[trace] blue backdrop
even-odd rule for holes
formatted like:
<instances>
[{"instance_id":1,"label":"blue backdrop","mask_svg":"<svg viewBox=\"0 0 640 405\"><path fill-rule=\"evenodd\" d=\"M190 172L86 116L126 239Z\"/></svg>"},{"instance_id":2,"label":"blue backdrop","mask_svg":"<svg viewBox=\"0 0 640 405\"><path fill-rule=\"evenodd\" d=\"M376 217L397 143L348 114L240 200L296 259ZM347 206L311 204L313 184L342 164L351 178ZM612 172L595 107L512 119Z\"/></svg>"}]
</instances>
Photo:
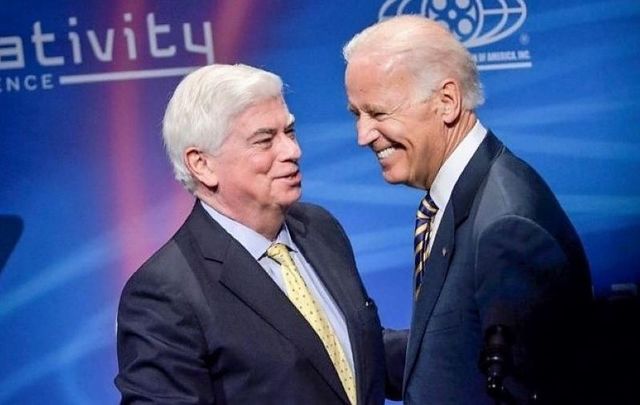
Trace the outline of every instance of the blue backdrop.
<instances>
[{"instance_id":1,"label":"blue backdrop","mask_svg":"<svg viewBox=\"0 0 640 405\"><path fill-rule=\"evenodd\" d=\"M190 209L192 198L175 183L162 148L160 129L164 106L184 73L211 62L252 64L279 73L287 84L287 100L296 117L303 158L303 198L324 205L341 220L353 243L361 273L371 295L377 300L384 324L393 327L408 327L410 314L411 247L413 216L420 192L385 184L371 151L357 148L353 122L346 110L341 47L353 34L381 18L404 13L420 13L439 20L459 35L477 59L488 102L479 109L480 120L545 177L577 227L589 256L596 295L603 298L621 289L630 291L640 283L640 181L640 3L635 0L596 1L506 0L355 0L343 2L225 0L177 2L168 0L64 1L5 1L0 8L0 262L0 403L114 403L119 398L112 382L116 373L115 318L118 296L127 277L175 231Z\"/></svg>"}]
</instances>

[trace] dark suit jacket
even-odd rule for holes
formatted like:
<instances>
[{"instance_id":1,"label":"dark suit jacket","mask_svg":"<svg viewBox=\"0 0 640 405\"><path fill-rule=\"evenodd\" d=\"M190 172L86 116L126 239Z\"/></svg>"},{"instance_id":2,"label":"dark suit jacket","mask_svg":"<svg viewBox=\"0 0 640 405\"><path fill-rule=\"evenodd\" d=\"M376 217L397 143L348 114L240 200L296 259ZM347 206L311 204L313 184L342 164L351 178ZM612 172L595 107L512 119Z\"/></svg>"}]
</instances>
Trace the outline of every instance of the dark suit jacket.
<instances>
[{"instance_id":1,"label":"dark suit jacket","mask_svg":"<svg viewBox=\"0 0 640 405\"><path fill-rule=\"evenodd\" d=\"M175 236L132 276L123 290L118 315L118 348L119 370L116 382L125 403L205 404L347 404L348 400L335 370L320 340L308 323L249 253L205 212L197 202L191 214ZM353 352L359 405L384 403L385 363L381 327L375 304L367 295L356 269L350 243L336 220L320 207L297 203L289 211L286 221L293 239L335 300L345 316Z\"/></svg>"},{"instance_id":2,"label":"dark suit jacket","mask_svg":"<svg viewBox=\"0 0 640 405\"><path fill-rule=\"evenodd\" d=\"M500 324L507 326L513 335L513 365L505 385L519 403L525 403L534 394L540 403L576 403L575 383L580 383L581 358L577 357L586 316L589 312L592 294L588 265L578 236L550 189L533 169L513 155L493 134L489 133L476 152L456 184L442 218L427 264L420 294L414 306L405 373L405 402L409 404L495 404L486 393L486 378L480 369L479 362L485 332L491 325Z\"/></svg>"}]
</instances>

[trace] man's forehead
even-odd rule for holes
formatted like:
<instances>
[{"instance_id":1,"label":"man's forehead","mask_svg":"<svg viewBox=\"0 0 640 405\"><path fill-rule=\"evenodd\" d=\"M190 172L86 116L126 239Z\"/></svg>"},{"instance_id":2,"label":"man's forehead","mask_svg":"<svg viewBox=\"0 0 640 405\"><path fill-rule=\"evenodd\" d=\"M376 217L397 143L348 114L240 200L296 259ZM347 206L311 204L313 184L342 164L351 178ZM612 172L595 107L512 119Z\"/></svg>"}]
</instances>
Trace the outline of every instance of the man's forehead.
<instances>
[{"instance_id":1,"label":"man's forehead","mask_svg":"<svg viewBox=\"0 0 640 405\"><path fill-rule=\"evenodd\" d=\"M279 130L287 127L293 124L295 120L294 116L288 109L282 98L273 98L260 101L249 106L239 114L232 120L232 127L243 130L239 131L245 136L250 136L254 133L259 132L266 132L269 130Z\"/></svg>"},{"instance_id":2,"label":"man's forehead","mask_svg":"<svg viewBox=\"0 0 640 405\"><path fill-rule=\"evenodd\" d=\"M269 117L281 113L289 113L286 105L281 97L273 97L254 101L249 104L236 114L234 120L239 121L248 118L253 118L261 116Z\"/></svg>"},{"instance_id":3,"label":"man's forehead","mask_svg":"<svg viewBox=\"0 0 640 405\"><path fill-rule=\"evenodd\" d=\"M383 87L387 89L398 86L405 86L413 83L414 76L405 64L399 60L393 61L377 61L369 57L365 59L358 59L354 62L348 65L345 77L346 85L348 91L364 90L369 90L370 88Z\"/></svg>"},{"instance_id":4,"label":"man's forehead","mask_svg":"<svg viewBox=\"0 0 640 405\"><path fill-rule=\"evenodd\" d=\"M257 126L249 136L254 134L267 133L274 134L281 130L285 130L293 126L295 122L294 116L288 112L288 118L283 124L277 120L273 121L272 125Z\"/></svg>"},{"instance_id":5,"label":"man's forehead","mask_svg":"<svg viewBox=\"0 0 640 405\"><path fill-rule=\"evenodd\" d=\"M355 80L347 85L348 107L352 110L359 110L367 112L374 112L394 107L403 103L411 94L411 87L405 78L399 77L385 77L383 78L369 77L362 80Z\"/></svg>"},{"instance_id":6,"label":"man's forehead","mask_svg":"<svg viewBox=\"0 0 640 405\"><path fill-rule=\"evenodd\" d=\"M380 75L388 75L400 70L404 70L404 65L401 55L393 55L381 52L371 52L367 53L361 54L355 56L348 62L346 74L373 73Z\"/></svg>"}]
</instances>

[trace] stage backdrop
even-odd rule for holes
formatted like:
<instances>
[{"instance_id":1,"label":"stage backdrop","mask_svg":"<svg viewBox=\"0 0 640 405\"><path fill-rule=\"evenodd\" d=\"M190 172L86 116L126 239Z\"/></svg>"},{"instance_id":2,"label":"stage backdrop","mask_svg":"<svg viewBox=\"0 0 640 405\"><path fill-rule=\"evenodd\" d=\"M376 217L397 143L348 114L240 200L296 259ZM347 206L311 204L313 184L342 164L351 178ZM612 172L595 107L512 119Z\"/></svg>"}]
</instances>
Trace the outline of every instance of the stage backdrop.
<instances>
[{"instance_id":1,"label":"stage backdrop","mask_svg":"<svg viewBox=\"0 0 640 405\"><path fill-rule=\"evenodd\" d=\"M421 192L385 184L372 151L357 148L353 121L346 109L341 48L354 33L374 22L397 14L420 13L443 22L463 40L478 61L488 101L479 111L480 120L544 175L573 221L585 245L592 268L594 290L599 297L633 292L639 282L640 245L640 3L636 0L599 1L595 0L436 0L266 1L72 0L66 1L6 0L0 8L0 262L0 403L114 404L119 398L112 381L116 373L115 316L121 286L134 270L175 231L192 207L192 198L174 181L161 144L161 121L166 103L183 74L211 62L251 64L279 73L287 84L286 98L295 117L303 153L303 199L324 205L341 220L353 243L361 275L379 307L384 325L403 328L409 325L413 214Z\"/></svg>"}]
</instances>

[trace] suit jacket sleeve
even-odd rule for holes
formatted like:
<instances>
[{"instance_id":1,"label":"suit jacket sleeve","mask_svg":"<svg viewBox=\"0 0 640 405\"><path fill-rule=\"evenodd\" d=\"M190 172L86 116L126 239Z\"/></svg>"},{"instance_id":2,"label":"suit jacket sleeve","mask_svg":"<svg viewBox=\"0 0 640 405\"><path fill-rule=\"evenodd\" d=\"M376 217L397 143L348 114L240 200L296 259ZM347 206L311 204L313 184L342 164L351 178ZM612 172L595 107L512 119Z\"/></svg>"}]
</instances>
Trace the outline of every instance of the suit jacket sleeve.
<instances>
[{"instance_id":1,"label":"suit jacket sleeve","mask_svg":"<svg viewBox=\"0 0 640 405\"><path fill-rule=\"evenodd\" d=\"M577 283L573 267L562 246L548 231L530 219L514 215L507 215L498 219L484 229L478 237L476 256L476 297L479 307L483 334L490 325L501 324L507 326L513 334L512 356L514 367L510 373L516 386L522 384L526 390L555 391L558 387L567 385L567 371L562 366L572 364L570 350L576 344L570 340L571 333L578 333L576 314L581 312L572 310L573 301L581 303L581 284Z\"/></svg>"},{"instance_id":2,"label":"suit jacket sleeve","mask_svg":"<svg viewBox=\"0 0 640 405\"><path fill-rule=\"evenodd\" d=\"M408 339L408 330L383 329L383 336L385 355L386 373L385 394L387 398L394 400L402 400L402 395L403 379Z\"/></svg>"},{"instance_id":3,"label":"suit jacket sleeve","mask_svg":"<svg viewBox=\"0 0 640 405\"><path fill-rule=\"evenodd\" d=\"M183 404L212 403L214 397L211 381L205 362L204 339L194 311L190 307L182 292L177 290L174 284L165 279L166 272L147 266L134 274L127 284L122 294L118 314L118 355L120 372L116 379L116 383L122 394L122 404L131 404L150 403Z\"/></svg>"}]
</instances>

